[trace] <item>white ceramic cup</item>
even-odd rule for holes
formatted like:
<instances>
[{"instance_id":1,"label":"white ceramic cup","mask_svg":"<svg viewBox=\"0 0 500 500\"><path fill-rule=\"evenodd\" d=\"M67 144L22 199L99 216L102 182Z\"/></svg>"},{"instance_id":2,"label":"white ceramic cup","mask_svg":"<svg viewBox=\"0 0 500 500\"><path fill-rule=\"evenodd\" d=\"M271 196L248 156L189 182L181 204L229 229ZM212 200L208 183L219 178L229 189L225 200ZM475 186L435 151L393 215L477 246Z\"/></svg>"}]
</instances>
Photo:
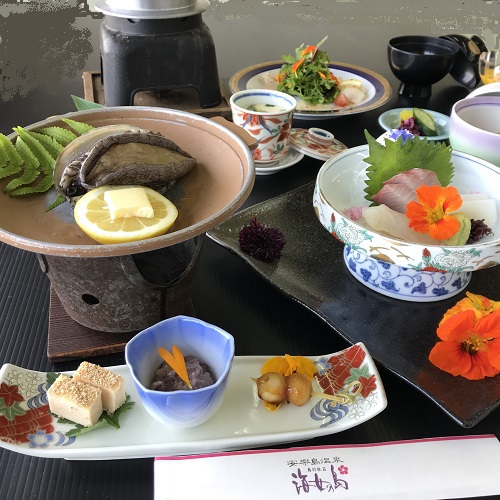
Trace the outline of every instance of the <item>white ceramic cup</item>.
<instances>
[{"instance_id":1,"label":"white ceramic cup","mask_svg":"<svg viewBox=\"0 0 500 500\"><path fill-rule=\"evenodd\" d=\"M253 151L254 160L256 164L267 164L276 162L283 158L287 155L289 147L289 137L292 124L293 113L297 105L297 101L291 96L285 93L274 90L258 89L240 91L231 96L230 101L233 122L242 128L253 137L258 140L258 146ZM263 105L269 108L269 111L255 111L251 107L256 105Z\"/></svg>"}]
</instances>

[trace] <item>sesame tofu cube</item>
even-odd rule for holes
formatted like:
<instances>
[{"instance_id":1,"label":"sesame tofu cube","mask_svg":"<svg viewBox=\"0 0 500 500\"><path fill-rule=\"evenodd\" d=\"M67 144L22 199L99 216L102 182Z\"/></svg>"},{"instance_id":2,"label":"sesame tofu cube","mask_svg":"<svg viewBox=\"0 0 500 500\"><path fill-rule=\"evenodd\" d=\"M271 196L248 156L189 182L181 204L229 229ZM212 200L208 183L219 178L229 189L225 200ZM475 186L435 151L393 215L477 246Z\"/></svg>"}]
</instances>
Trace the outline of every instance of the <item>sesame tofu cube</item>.
<instances>
[{"instance_id":1,"label":"sesame tofu cube","mask_svg":"<svg viewBox=\"0 0 500 500\"><path fill-rule=\"evenodd\" d=\"M95 424L103 412L101 393L100 389L96 388L75 380L64 375L60 375L52 385L47 392L50 410L57 415L87 427Z\"/></svg>"},{"instance_id":2,"label":"sesame tofu cube","mask_svg":"<svg viewBox=\"0 0 500 500\"><path fill-rule=\"evenodd\" d=\"M110 414L114 413L125 401L126 397L125 390L125 380L119 375L97 365L84 361L80 365L74 375L75 379L100 389L102 398L102 404L104 411Z\"/></svg>"}]
</instances>

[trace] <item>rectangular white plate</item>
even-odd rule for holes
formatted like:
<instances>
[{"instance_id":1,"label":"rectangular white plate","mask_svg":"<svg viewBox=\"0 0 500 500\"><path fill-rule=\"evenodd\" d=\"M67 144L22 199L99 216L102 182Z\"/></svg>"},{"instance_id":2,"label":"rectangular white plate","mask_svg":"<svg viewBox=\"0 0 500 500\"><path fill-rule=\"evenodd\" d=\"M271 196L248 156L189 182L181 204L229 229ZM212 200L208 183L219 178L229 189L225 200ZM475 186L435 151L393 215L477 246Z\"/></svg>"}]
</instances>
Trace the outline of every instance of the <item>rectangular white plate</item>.
<instances>
[{"instance_id":1,"label":"rectangular white plate","mask_svg":"<svg viewBox=\"0 0 500 500\"><path fill-rule=\"evenodd\" d=\"M213 418L198 427L186 429L169 428L153 419L142 406L127 366L118 366L109 368L125 378L127 392L136 405L121 416L119 430L108 426L71 438L64 435L74 426L57 422L48 411L46 392L48 388L47 373L32 371L7 363L0 369L0 445L5 448L23 454L41 457L81 460L123 459L194 454L244 449L298 441L340 432L363 423L385 409L387 401L383 385L375 365L364 345L360 343L332 355L311 358L316 360L321 369L332 356L346 386L350 381L361 379L366 388L351 405L340 405L313 396L305 406L297 407L290 404L273 413L265 409L257 396L251 377L259 377L261 367L271 356L236 356L222 405Z\"/></svg>"}]
</instances>

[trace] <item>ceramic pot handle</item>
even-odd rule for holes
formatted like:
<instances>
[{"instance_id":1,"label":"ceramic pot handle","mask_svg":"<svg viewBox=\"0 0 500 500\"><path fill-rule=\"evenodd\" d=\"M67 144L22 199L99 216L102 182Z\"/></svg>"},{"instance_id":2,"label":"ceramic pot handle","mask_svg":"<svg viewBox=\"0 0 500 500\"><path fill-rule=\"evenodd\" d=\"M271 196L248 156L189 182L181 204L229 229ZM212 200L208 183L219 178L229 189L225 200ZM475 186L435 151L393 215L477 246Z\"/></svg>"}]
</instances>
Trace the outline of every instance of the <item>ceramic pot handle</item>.
<instances>
[{"instance_id":1,"label":"ceramic pot handle","mask_svg":"<svg viewBox=\"0 0 500 500\"><path fill-rule=\"evenodd\" d=\"M232 122L228 120L221 116L216 116L211 118L211 120L227 128L233 132L237 135L246 143L250 150L254 150L258 145L258 141L254 138L247 132L243 129Z\"/></svg>"}]
</instances>

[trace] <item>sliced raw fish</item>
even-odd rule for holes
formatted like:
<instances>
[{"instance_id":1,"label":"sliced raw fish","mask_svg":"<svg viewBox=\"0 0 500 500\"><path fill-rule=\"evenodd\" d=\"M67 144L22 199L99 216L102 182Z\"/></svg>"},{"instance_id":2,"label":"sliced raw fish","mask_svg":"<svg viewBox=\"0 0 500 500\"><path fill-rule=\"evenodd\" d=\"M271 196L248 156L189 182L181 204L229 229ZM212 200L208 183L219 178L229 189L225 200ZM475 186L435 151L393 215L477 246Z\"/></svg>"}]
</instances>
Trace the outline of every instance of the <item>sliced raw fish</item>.
<instances>
[{"instance_id":1,"label":"sliced raw fish","mask_svg":"<svg viewBox=\"0 0 500 500\"><path fill-rule=\"evenodd\" d=\"M415 189L409 187L404 184L385 184L379 192L372 197L373 201L380 205L384 204L390 208L402 214L406 213L406 207L409 202L413 200L417 200L417 195Z\"/></svg>"},{"instance_id":2,"label":"sliced raw fish","mask_svg":"<svg viewBox=\"0 0 500 500\"><path fill-rule=\"evenodd\" d=\"M379 204L385 204L390 208L404 214L408 203L413 200L417 200L416 190L423 185L433 186L434 185L441 185L435 172L419 168L416 168L397 174L383 183L381 190L372 197L372 200Z\"/></svg>"},{"instance_id":3,"label":"sliced raw fish","mask_svg":"<svg viewBox=\"0 0 500 500\"><path fill-rule=\"evenodd\" d=\"M397 174L383 183L384 185L391 184L403 184L413 189L416 189L422 185L426 185L430 186L435 185L441 185L435 172L429 170L418 168L414 168L398 174Z\"/></svg>"}]
</instances>

